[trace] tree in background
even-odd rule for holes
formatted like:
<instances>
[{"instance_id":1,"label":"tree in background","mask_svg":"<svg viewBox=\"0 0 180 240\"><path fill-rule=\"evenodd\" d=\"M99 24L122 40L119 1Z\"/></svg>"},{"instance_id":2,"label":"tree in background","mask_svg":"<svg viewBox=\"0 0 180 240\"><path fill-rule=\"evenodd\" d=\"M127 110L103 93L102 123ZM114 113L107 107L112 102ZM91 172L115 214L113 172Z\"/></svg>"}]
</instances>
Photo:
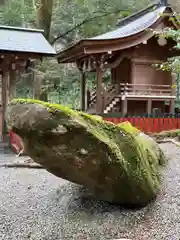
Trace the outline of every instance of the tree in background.
<instances>
[{"instance_id":1,"label":"tree in background","mask_svg":"<svg viewBox=\"0 0 180 240\"><path fill-rule=\"evenodd\" d=\"M169 71L173 74L174 74L176 79L176 83L171 87L176 88L176 93L177 107L180 108L180 104L179 106L180 100L180 56L177 55L168 59L167 60L167 61L160 65L157 64L154 66L164 71ZM170 39L174 41L174 47L172 47L178 51L176 52L180 51L180 29L175 30L170 28L166 28L162 33L154 32L156 33L158 37L162 37L166 39ZM176 11L176 20L178 23L179 26L180 24L180 3L176 3L176 2L177 1L171 0L172 4L174 4ZM172 20L171 18L168 20L173 21L174 21L174 17Z\"/></svg>"},{"instance_id":2,"label":"tree in background","mask_svg":"<svg viewBox=\"0 0 180 240\"><path fill-rule=\"evenodd\" d=\"M162 70L167 71L171 71L175 74L176 74L180 73L180 56L177 56L169 58L167 62L163 63L160 67ZM174 48L180 51L180 28L179 30L165 29L161 35L166 38L170 38L170 39L174 40L175 44Z\"/></svg>"},{"instance_id":3,"label":"tree in background","mask_svg":"<svg viewBox=\"0 0 180 240\"><path fill-rule=\"evenodd\" d=\"M45 38L49 40L50 36L51 25L52 15L53 4L53 0L49 1L50 0L41 0L39 1L33 0L36 14L36 24L37 28L45 30L44 31Z\"/></svg>"}]
</instances>

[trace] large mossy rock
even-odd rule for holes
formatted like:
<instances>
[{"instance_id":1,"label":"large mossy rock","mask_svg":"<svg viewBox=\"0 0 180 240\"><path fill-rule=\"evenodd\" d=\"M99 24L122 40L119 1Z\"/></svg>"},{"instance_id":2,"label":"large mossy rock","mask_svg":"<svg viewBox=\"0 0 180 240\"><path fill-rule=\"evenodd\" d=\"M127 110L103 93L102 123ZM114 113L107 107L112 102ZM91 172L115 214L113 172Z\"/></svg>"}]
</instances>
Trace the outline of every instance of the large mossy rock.
<instances>
[{"instance_id":1,"label":"large mossy rock","mask_svg":"<svg viewBox=\"0 0 180 240\"><path fill-rule=\"evenodd\" d=\"M156 196L158 190L160 185L160 167L164 162L164 156L157 144L150 138L129 124L125 123L117 125L103 120L99 117L86 114L81 112L77 112L60 105L52 105L38 101L21 99L12 101L7 110L7 123L9 127L23 139L27 153L34 161L44 166L48 171L57 176L85 186L96 198L110 202L134 206L141 206L145 205Z\"/></svg>"}]
</instances>

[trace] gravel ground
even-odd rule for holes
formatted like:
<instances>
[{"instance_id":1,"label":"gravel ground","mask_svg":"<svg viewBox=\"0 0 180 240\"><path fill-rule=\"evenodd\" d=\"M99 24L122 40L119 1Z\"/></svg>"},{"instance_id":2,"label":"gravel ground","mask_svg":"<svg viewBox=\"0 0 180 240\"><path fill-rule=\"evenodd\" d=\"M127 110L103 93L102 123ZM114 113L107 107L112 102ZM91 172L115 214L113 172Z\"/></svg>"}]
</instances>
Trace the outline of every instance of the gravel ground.
<instances>
[{"instance_id":1,"label":"gravel ground","mask_svg":"<svg viewBox=\"0 0 180 240\"><path fill-rule=\"evenodd\" d=\"M170 158L168 166L165 170L164 181L161 192L156 201L143 209L136 211L132 211L124 210L117 206L109 205L102 202L97 202L87 199L85 190L76 185L61 179L57 178L44 170L26 169L0 169L0 240L26 240L24 239L36 240L103 240L123 238L128 237L134 240L180 240L180 149L172 144L161 144L162 148Z\"/></svg>"}]
</instances>

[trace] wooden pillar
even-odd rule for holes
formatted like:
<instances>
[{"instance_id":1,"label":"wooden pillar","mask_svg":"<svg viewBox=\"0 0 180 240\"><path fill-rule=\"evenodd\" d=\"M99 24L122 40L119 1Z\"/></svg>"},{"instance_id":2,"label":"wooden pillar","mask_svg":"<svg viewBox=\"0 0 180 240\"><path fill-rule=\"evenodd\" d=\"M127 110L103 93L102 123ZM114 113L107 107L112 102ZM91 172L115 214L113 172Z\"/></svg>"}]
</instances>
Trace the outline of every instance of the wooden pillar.
<instances>
[{"instance_id":1,"label":"wooden pillar","mask_svg":"<svg viewBox=\"0 0 180 240\"><path fill-rule=\"evenodd\" d=\"M89 89L87 89L86 92L85 96L86 98L85 97L86 102L85 109L87 110L89 108L91 96Z\"/></svg>"},{"instance_id":2,"label":"wooden pillar","mask_svg":"<svg viewBox=\"0 0 180 240\"><path fill-rule=\"evenodd\" d=\"M85 111L86 109L86 74L85 72L81 72L81 81L80 92L80 96L81 100L80 98L80 103L81 111Z\"/></svg>"},{"instance_id":3,"label":"wooden pillar","mask_svg":"<svg viewBox=\"0 0 180 240\"><path fill-rule=\"evenodd\" d=\"M2 128L1 139L2 141L5 140L6 134L6 127L5 116L7 104L7 83L8 75L6 71L3 71L2 74L2 90L1 95L2 111Z\"/></svg>"},{"instance_id":4,"label":"wooden pillar","mask_svg":"<svg viewBox=\"0 0 180 240\"><path fill-rule=\"evenodd\" d=\"M102 114L103 112L103 103L102 88L102 79L103 81L102 76L103 72L101 67L99 65L97 68L97 81L96 96L96 113L98 114Z\"/></svg>"},{"instance_id":5,"label":"wooden pillar","mask_svg":"<svg viewBox=\"0 0 180 240\"><path fill-rule=\"evenodd\" d=\"M152 99L148 99L147 104L147 112L149 116L152 112Z\"/></svg>"},{"instance_id":6,"label":"wooden pillar","mask_svg":"<svg viewBox=\"0 0 180 240\"><path fill-rule=\"evenodd\" d=\"M8 100L10 101L15 98L16 98L16 79L17 75L16 74L16 70L14 70L12 69L9 73L9 93Z\"/></svg>"},{"instance_id":7,"label":"wooden pillar","mask_svg":"<svg viewBox=\"0 0 180 240\"><path fill-rule=\"evenodd\" d=\"M170 102L170 110L169 108L170 114L174 114L175 110L175 99L171 99Z\"/></svg>"},{"instance_id":8,"label":"wooden pillar","mask_svg":"<svg viewBox=\"0 0 180 240\"><path fill-rule=\"evenodd\" d=\"M171 94L172 96L176 96L176 88L174 87L176 84L177 75L175 74L170 75L172 76L172 89ZM171 99L170 102L170 110L169 108L170 114L174 114L175 110L175 99Z\"/></svg>"},{"instance_id":9,"label":"wooden pillar","mask_svg":"<svg viewBox=\"0 0 180 240\"><path fill-rule=\"evenodd\" d=\"M175 88L176 84L177 75L176 74L172 74L171 76L172 80L172 84L171 93L172 96L176 96L176 86Z\"/></svg>"},{"instance_id":10,"label":"wooden pillar","mask_svg":"<svg viewBox=\"0 0 180 240\"><path fill-rule=\"evenodd\" d=\"M126 97L122 97L122 113L124 117L127 113L128 104L127 99Z\"/></svg>"}]
</instances>

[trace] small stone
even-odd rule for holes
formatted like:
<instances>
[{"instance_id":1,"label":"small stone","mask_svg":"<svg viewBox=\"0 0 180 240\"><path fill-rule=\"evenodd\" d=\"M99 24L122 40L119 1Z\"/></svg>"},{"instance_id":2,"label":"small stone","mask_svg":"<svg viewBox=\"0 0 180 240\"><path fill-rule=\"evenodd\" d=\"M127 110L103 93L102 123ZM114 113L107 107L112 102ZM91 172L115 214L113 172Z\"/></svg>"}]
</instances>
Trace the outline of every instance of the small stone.
<instances>
[{"instance_id":1,"label":"small stone","mask_svg":"<svg viewBox=\"0 0 180 240\"><path fill-rule=\"evenodd\" d=\"M84 155L87 155L88 153L88 151L87 150L82 148L81 150L80 148L80 153Z\"/></svg>"},{"instance_id":2,"label":"small stone","mask_svg":"<svg viewBox=\"0 0 180 240\"><path fill-rule=\"evenodd\" d=\"M31 234L30 232L27 236L28 240L29 239L31 238Z\"/></svg>"},{"instance_id":3,"label":"small stone","mask_svg":"<svg viewBox=\"0 0 180 240\"><path fill-rule=\"evenodd\" d=\"M61 150L67 150L69 148L64 144L60 145L58 145L58 149Z\"/></svg>"},{"instance_id":4,"label":"small stone","mask_svg":"<svg viewBox=\"0 0 180 240\"><path fill-rule=\"evenodd\" d=\"M67 128L66 128L62 125L58 125L58 127L57 128L52 130L52 133L55 133L64 134L68 132Z\"/></svg>"}]
</instances>

